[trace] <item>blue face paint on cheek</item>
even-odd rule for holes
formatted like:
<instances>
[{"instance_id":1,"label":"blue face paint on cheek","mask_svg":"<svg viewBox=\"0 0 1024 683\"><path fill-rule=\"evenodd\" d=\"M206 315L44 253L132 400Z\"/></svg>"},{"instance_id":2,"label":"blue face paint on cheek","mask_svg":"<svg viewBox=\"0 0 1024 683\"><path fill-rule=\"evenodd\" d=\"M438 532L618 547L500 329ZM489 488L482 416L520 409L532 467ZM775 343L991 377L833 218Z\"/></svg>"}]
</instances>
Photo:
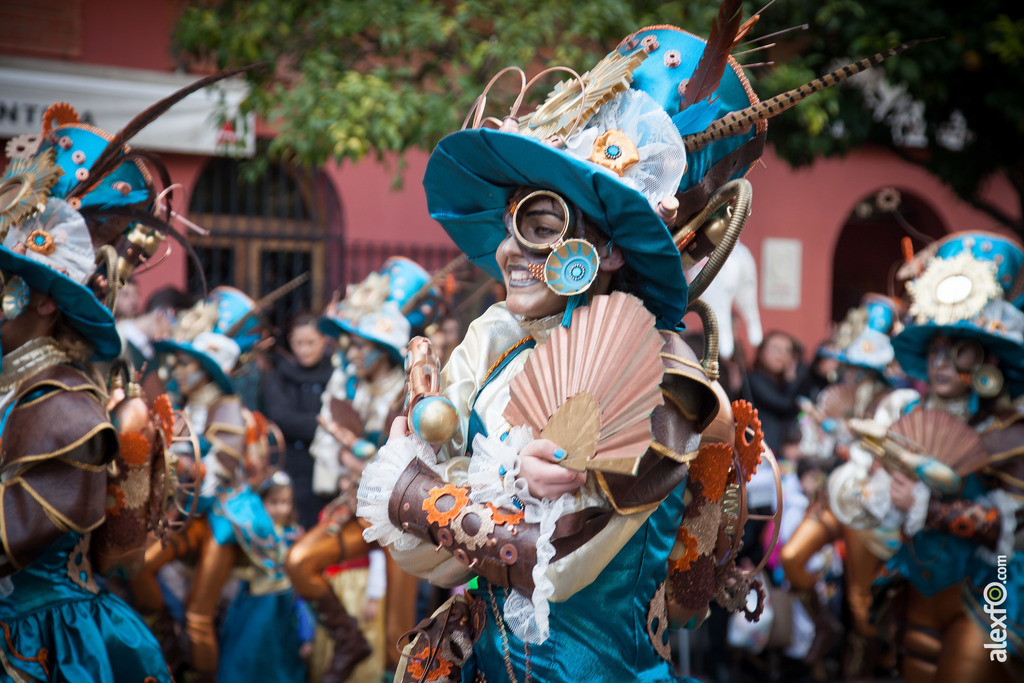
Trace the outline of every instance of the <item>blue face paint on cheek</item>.
<instances>
[{"instance_id":1,"label":"blue face paint on cheek","mask_svg":"<svg viewBox=\"0 0 1024 683\"><path fill-rule=\"evenodd\" d=\"M362 365L363 369L368 370L372 368L377 362L381 358L382 354L378 349L369 349L364 355Z\"/></svg>"}]
</instances>

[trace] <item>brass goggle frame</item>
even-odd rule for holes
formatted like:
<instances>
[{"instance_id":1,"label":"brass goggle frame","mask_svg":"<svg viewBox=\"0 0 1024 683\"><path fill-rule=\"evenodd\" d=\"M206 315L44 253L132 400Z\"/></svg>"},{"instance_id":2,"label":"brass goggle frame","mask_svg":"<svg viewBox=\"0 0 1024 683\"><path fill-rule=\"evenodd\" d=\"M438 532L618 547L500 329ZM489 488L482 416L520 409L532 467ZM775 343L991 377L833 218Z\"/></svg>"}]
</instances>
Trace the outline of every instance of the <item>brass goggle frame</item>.
<instances>
[{"instance_id":1,"label":"brass goggle frame","mask_svg":"<svg viewBox=\"0 0 1024 683\"><path fill-rule=\"evenodd\" d=\"M557 193L546 190L535 190L514 204L511 220L513 236L525 248L531 251L542 253L552 252L569 239L572 225L572 214L566 201ZM563 211L563 224L559 236L553 241L549 243L539 243L528 240L520 231L518 219L520 210L533 199L540 196L549 197L554 199L561 207Z\"/></svg>"}]
</instances>

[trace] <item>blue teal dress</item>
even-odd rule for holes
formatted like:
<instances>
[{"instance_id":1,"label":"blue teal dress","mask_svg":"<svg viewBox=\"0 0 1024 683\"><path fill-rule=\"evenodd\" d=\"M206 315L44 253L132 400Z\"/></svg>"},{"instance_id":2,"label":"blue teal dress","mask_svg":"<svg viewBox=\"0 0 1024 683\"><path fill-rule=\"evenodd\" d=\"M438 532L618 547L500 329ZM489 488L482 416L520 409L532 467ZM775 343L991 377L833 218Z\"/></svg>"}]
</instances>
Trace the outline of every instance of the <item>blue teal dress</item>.
<instances>
[{"instance_id":1,"label":"blue teal dress","mask_svg":"<svg viewBox=\"0 0 1024 683\"><path fill-rule=\"evenodd\" d=\"M593 583L563 602L550 603L550 637L541 645L528 645L520 640L506 626L504 636L498 626L490 596L494 596L498 614L504 614L504 588L488 587L484 578L479 579L481 588L470 592L487 606L487 619L483 633L474 646L474 655L463 669L463 682L471 683L479 670L489 681L508 681L505 658L509 657L518 680L525 680L527 670L534 681L602 681L650 683L685 680L675 676L671 664L656 652L647 631L648 611L655 594L666 579L669 556L685 510L683 499L687 484L684 479L666 498L612 560Z\"/></svg>"},{"instance_id":2,"label":"blue teal dress","mask_svg":"<svg viewBox=\"0 0 1024 683\"><path fill-rule=\"evenodd\" d=\"M172 680L157 642L134 611L119 598L96 587L86 558L82 557L81 534L70 532L56 541L30 565L9 577L15 590L0 600L0 627L3 631L0 647L0 681L18 681L11 669L24 680L58 681L72 683L168 683Z\"/></svg>"},{"instance_id":3,"label":"blue teal dress","mask_svg":"<svg viewBox=\"0 0 1024 683\"><path fill-rule=\"evenodd\" d=\"M304 683L307 675L306 662L298 655L301 643L313 640L311 617L302 610L309 610L300 600L284 575L280 564L266 569L252 567L249 576L252 580L243 580L239 592L229 606L218 636L220 651L218 679L221 683L264 681L268 683ZM283 555L288 545L288 534L281 546Z\"/></svg>"}]
</instances>

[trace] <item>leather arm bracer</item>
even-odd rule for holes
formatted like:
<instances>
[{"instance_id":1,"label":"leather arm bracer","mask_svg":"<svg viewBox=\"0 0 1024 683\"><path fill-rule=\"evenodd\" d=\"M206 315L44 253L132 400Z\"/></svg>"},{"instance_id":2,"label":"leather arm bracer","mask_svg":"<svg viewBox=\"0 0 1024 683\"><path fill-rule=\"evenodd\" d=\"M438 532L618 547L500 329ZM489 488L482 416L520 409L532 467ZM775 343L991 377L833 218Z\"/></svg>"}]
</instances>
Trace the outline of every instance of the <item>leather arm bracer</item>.
<instances>
[{"instance_id":1,"label":"leather arm bracer","mask_svg":"<svg viewBox=\"0 0 1024 683\"><path fill-rule=\"evenodd\" d=\"M469 502L469 489L446 483L421 461L415 458L402 474L394 488L389 501L389 518L394 525L452 555L470 570L497 586L514 588L527 595L532 593L534 586L532 571L535 564L539 529L538 524L526 524L522 511Z\"/></svg>"},{"instance_id":2,"label":"leather arm bracer","mask_svg":"<svg viewBox=\"0 0 1024 683\"><path fill-rule=\"evenodd\" d=\"M1001 531L1001 514L997 509L968 500L960 500L945 502L932 498L929 502L927 515L925 521L925 528L937 530L972 541L991 550L995 550Z\"/></svg>"}]
</instances>

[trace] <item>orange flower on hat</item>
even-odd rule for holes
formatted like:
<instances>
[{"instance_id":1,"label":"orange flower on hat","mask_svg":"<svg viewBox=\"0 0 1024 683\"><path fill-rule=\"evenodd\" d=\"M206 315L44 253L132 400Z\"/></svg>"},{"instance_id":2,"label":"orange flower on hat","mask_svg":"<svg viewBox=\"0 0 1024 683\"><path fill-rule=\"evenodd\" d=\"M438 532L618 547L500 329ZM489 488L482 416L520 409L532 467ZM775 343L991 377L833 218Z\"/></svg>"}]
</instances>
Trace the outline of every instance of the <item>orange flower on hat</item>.
<instances>
[{"instance_id":1,"label":"orange flower on hat","mask_svg":"<svg viewBox=\"0 0 1024 683\"><path fill-rule=\"evenodd\" d=\"M430 490L428 498L423 501L422 509L427 512L427 521L443 527L448 526L469 502L468 494L464 488L457 487L450 482L441 487L436 487ZM453 503L450 509L442 511L437 508L438 501L445 496L453 497Z\"/></svg>"},{"instance_id":2,"label":"orange flower on hat","mask_svg":"<svg viewBox=\"0 0 1024 683\"><path fill-rule=\"evenodd\" d=\"M749 482L761 461L761 456L764 446L764 435L757 411L750 402L739 400L732 403L734 418L737 424L735 440L736 448L746 481Z\"/></svg>"},{"instance_id":3,"label":"orange flower on hat","mask_svg":"<svg viewBox=\"0 0 1024 683\"><path fill-rule=\"evenodd\" d=\"M690 465L689 470L691 478L701 483L703 487L703 496L712 501L719 501L723 495L732 461L732 448L727 444L719 442L707 444L701 447L697 457Z\"/></svg>"}]
</instances>

